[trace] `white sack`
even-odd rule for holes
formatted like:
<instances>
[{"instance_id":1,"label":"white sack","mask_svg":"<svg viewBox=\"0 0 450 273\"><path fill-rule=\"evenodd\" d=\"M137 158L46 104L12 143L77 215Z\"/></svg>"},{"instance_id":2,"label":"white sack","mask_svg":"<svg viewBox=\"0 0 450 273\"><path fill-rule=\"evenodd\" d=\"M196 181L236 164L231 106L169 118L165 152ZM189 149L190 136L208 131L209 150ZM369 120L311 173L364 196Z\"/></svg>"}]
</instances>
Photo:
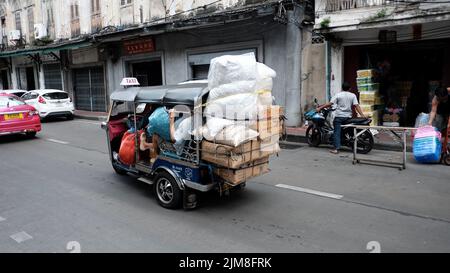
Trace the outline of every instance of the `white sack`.
<instances>
[{"instance_id":1,"label":"white sack","mask_svg":"<svg viewBox=\"0 0 450 273\"><path fill-rule=\"evenodd\" d=\"M276 72L268 66L262 63L260 63L258 62L256 67L257 69L257 79L271 78L275 78L276 76Z\"/></svg>"},{"instance_id":2,"label":"white sack","mask_svg":"<svg viewBox=\"0 0 450 273\"><path fill-rule=\"evenodd\" d=\"M177 123L174 135L174 138L176 143L180 143L185 140L189 140L190 139L191 131L191 126L192 118L190 117L186 118L184 118Z\"/></svg>"},{"instance_id":3,"label":"white sack","mask_svg":"<svg viewBox=\"0 0 450 273\"><path fill-rule=\"evenodd\" d=\"M264 64L260 63L257 63L257 78L255 86L255 91L259 93L258 102L259 105L272 105L273 99L272 95L273 83L273 78L276 77L276 72L272 69Z\"/></svg>"},{"instance_id":4,"label":"white sack","mask_svg":"<svg viewBox=\"0 0 450 273\"><path fill-rule=\"evenodd\" d=\"M254 93L245 93L243 94L231 95L227 97L220 98L212 100L208 99L207 106L205 107L204 114L205 116L214 117L224 118L234 120L241 120L250 119L252 120L257 118L258 94Z\"/></svg>"},{"instance_id":5,"label":"white sack","mask_svg":"<svg viewBox=\"0 0 450 273\"><path fill-rule=\"evenodd\" d=\"M208 140L212 141L218 133L224 129L226 127L232 125L237 125L241 126L248 127L256 123L256 120L237 121L225 119L213 117L207 117L207 120L202 132L204 137Z\"/></svg>"},{"instance_id":6,"label":"white sack","mask_svg":"<svg viewBox=\"0 0 450 273\"><path fill-rule=\"evenodd\" d=\"M233 125L233 121L225 119L213 117L208 117L207 120L206 124L207 132L203 132L205 137L209 136L208 137L213 139L219 132L223 130L226 126Z\"/></svg>"},{"instance_id":7,"label":"white sack","mask_svg":"<svg viewBox=\"0 0 450 273\"><path fill-rule=\"evenodd\" d=\"M224 84L216 87L210 90L208 100L211 101L220 98L241 93L251 93L255 90L256 86L256 81L252 80L253 81L239 81L231 83Z\"/></svg>"},{"instance_id":8,"label":"white sack","mask_svg":"<svg viewBox=\"0 0 450 273\"><path fill-rule=\"evenodd\" d=\"M254 53L247 53L249 54L237 55L225 55L218 57L212 59L210 65L208 76L208 88L211 90L216 87L225 84L240 81L247 81L256 80L257 74L256 61Z\"/></svg>"},{"instance_id":9,"label":"white sack","mask_svg":"<svg viewBox=\"0 0 450 273\"><path fill-rule=\"evenodd\" d=\"M259 134L257 131L247 128L241 125L230 125L225 128L214 137L214 142L235 147L236 147L250 140L253 140L257 138Z\"/></svg>"}]
</instances>

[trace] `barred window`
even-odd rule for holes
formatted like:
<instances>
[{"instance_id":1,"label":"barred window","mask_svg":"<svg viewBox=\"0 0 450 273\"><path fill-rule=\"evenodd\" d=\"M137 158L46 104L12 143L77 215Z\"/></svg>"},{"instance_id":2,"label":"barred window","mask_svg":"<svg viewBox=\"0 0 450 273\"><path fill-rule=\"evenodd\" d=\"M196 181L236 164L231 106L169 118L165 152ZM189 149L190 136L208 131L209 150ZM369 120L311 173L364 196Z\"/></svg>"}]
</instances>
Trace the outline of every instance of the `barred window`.
<instances>
[{"instance_id":1,"label":"barred window","mask_svg":"<svg viewBox=\"0 0 450 273\"><path fill-rule=\"evenodd\" d=\"M16 30L19 30L21 33L21 20L20 11L18 11L14 14L15 18L15 22Z\"/></svg>"},{"instance_id":2,"label":"barred window","mask_svg":"<svg viewBox=\"0 0 450 273\"><path fill-rule=\"evenodd\" d=\"M132 0L121 0L120 4L121 2L121 6L129 4L133 3L132 2Z\"/></svg>"}]
</instances>

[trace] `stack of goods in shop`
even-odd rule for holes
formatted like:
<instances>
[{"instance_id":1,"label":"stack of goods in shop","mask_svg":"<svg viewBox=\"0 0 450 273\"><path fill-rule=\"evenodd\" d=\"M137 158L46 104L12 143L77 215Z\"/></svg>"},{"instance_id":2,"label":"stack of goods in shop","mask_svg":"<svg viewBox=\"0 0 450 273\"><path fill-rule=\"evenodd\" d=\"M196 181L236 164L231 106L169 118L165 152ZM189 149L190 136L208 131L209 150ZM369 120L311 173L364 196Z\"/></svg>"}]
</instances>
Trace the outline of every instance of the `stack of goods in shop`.
<instances>
[{"instance_id":1,"label":"stack of goods in shop","mask_svg":"<svg viewBox=\"0 0 450 273\"><path fill-rule=\"evenodd\" d=\"M431 126L425 126L417 129L417 131L414 137L413 146L413 153L415 160L421 163L437 163L440 159L442 146L441 148L441 133L435 128Z\"/></svg>"},{"instance_id":2,"label":"stack of goods in shop","mask_svg":"<svg viewBox=\"0 0 450 273\"><path fill-rule=\"evenodd\" d=\"M398 127L400 126L401 116L403 113L403 108L402 108L398 106L394 103L390 102L384 110L384 112L382 118L382 124L383 126L392 127Z\"/></svg>"},{"instance_id":3,"label":"stack of goods in shop","mask_svg":"<svg viewBox=\"0 0 450 273\"><path fill-rule=\"evenodd\" d=\"M377 71L370 69L366 70L357 70L357 85L359 93L359 98L360 106L365 116L372 118L372 122L370 125L374 126L379 124L379 108L383 103L382 98L379 93L379 83L375 82L376 72Z\"/></svg>"},{"instance_id":4,"label":"stack of goods in shop","mask_svg":"<svg viewBox=\"0 0 450 273\"><path fill-rule=\"evenodd\" d=\"M276 75L275 71L263 64L257 62L253 53L236 56L226 55L212 59L208 79L209 96L204 111L206 123L203 129L203 135L201 159L214 164L214 174L226 182L233 185L239 184L252 177L260 175L268 171L269 156L279 152L279 138L282 131L282 107L272 104L272 95L273 79Z\"/></svg>"},{"instance_id":5,"label":"stack of goods in shop","mask_svg":"<svg viewBox=\"0 0 450 273\"><path fill-rule=\"evenodd\" d=\"M395 88L399 97L401 107L405 108L407 105L408 98L409 98L411 94L412 82L410 81L399 81L395 82Z\"/></svg>"}]
</instances>

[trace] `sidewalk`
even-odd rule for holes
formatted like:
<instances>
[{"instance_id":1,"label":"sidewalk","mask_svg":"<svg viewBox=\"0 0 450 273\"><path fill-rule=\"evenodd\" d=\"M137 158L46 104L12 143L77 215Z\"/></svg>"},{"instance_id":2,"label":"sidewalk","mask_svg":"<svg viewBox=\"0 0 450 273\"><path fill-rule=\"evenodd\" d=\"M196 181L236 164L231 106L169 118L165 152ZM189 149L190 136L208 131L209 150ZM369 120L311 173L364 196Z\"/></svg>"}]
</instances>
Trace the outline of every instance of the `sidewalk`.
<instances>
[{"instance_id":1,"label":"sidewalk","mask_svg":"<svg viewBox=\"0 0 450 273\"><path fill-rule=\"evenodd\" d=\"M375 146L376 149L387 150L401 150L401 144L393 140L397 138L391 137L388 132L383 131L378 134L374 136ZM307 126L303 126L299 127L286 127L287 135L286 141L291 142L297 142L306 143L306 134ZM94 112L78 110L75 110L74 116L77 118L84 119L100 121L106 121L107 117L107 112ZM412 139L409 135L407 138L407 150L412 152Z\"/></svg>"},{"instance_id":2,"label":"sidewalk","mask_svg":"<svg viewBox=\"0 0 450 273\"><path fill-rule=\"evenodd\" d=\"M383 150L401 150L400 139L397 138L389 132L385 131L381 131L374 136L375 148ZM306 143L306 134L307 126L300 127L286 127L287 135L288 135L286 140L292 142L302 142ZM407 135L407 149L410 153L412 150L412 137L409 135Z\"/></svg>"},{"instance_id":3,"label":"sidewalk","mask_svg":"<svg viewBox=\"0 0 450 273\"><path fill-rule=\"evenodd\" d=\"M86 119L91 120L102 121L106 121L108 113L104 112L95 112L79 110L75 110L74 115L75 118Z\"/></svg>"}]
</instances>

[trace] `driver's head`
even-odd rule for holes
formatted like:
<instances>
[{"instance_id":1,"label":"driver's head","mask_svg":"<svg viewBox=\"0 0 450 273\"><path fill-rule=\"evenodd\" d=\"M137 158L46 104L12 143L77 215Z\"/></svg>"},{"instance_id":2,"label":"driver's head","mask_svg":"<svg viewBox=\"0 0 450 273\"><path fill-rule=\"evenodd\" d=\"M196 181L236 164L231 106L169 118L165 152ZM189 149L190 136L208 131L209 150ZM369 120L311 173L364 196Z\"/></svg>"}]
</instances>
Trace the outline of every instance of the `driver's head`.
<instances>
[{"instance_id":1,"label":"driver's head","mask_svg":"<svg viewBox=\"0 0 450 273\"><path fill-rule=\"evenodd\" d=\"M439 101L447 101L449 96L449 92L448 90L449 88L440 87L435 90L435 95Z\"/></svg>"},{"instance_id":2,"label":"driver's head","mask_svg":"<svg viewBox=\"0 0 450 273\"><path fill-rule=\"evenodd\" d=\"M342 90L345 91L349 91L351 87L349 83L347 82L343 82L342 86Z\"/></svg>"}]
</instances>

